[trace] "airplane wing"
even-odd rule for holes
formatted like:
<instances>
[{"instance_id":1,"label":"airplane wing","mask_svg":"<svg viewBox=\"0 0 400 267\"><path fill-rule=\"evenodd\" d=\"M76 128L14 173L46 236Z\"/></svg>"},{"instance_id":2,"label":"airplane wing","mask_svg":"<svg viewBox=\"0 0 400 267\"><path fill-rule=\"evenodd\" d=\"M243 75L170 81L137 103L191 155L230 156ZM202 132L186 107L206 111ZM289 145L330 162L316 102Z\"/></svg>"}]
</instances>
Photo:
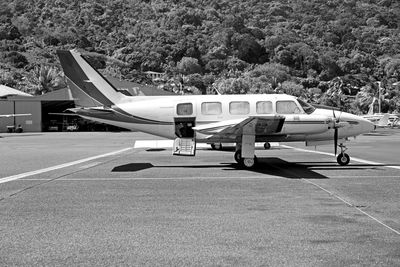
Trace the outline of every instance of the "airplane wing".
<instances>
[{"instance_id":1,"label":"airplane wing","mask_svg":"<svg viewBox=\"0 0 400 267\"><path fill-rule=\"evenodd\" d=\"M196 131L203 134L209 135L209 139L231 138L230 139L240 136L246 128L247 134L262 135L268 135L278 133L280 132L283 126L285 120L285 116L275 115L268 115L266 116L253 116L242 119L234 120L230 120L214 123L206 124L192 128Z\"/></svg>"},{"instance_id":2,"label":"airplane wing","mask_svg":"<svg viewBox=\"0 0 400 267\"><path fill-rule=\"evenodd\" d=\"M16 117L25 116L29 116L33 114L2 114L1 116L0 114L0 118L5 118Z\"/></svg>"}]
</instances>

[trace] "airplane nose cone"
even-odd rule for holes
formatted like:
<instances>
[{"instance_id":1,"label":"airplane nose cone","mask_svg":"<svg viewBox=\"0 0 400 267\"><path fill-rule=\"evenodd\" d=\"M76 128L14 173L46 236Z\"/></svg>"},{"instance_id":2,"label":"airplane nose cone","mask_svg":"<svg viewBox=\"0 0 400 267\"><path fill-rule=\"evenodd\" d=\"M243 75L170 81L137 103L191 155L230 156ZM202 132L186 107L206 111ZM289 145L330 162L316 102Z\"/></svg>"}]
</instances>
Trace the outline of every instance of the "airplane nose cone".
<instances>
[{"instance_id":1,"label":"airplane nose cone","mask_svg":"<svg viewBox=\"0 0 400 267\"><path fill-rule=\"evenodd\" d=\"M376 129L376 127L371 121L367 120L364 119L361 123L362 124L362 128L364 133L368 133Z\"/></svg>"}]
</instances>

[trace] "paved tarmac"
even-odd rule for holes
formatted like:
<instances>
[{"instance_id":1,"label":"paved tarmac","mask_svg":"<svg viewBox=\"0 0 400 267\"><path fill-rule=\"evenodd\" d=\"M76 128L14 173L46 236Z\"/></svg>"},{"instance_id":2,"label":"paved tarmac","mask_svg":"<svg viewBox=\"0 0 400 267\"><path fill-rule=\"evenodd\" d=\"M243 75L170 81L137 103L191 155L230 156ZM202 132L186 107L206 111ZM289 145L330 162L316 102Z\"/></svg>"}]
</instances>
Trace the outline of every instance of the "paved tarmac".
<instances>
[{"instance_id":1,"label":"paved tarmac","mask_svg":"<svg viewBox=\"0 0 400 267\"><path fill-rule=\"evenodd\" d=\"M151 266L307 266L400 266L400 163L399 156L400 130L381 129L374 133L362 136L348 143L348 152L352 158L349 166L338 166L332 153L334 146L322 146L316 151L299 143L285 143L268 150L256 150L260 164L255 170L243 170L234 162L232 150L215 151L200 147L196 157L173 157L171 151L160 138L140 133L41 133L1 134L0 143L0 266L63 266L67 265L100 266L108 265ZM149 147L139 146L146 140Z\"/></svg>"}]
</instances>

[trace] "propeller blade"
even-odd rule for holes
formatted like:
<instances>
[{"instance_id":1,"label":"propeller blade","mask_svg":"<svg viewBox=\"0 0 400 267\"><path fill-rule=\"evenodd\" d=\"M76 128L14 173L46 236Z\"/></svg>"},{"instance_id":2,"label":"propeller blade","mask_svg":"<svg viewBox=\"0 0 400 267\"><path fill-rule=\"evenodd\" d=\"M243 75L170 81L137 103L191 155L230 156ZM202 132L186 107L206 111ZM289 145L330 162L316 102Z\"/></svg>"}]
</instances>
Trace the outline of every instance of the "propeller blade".
<instances>
[{"instance_id":1,"label":"propeller blade","mask_svg":"<svg viewBox=\"0 0 400 267\"><path fill-rule=\"evenodd\" d=\"M334 131L334 148L335 156L337 155L337 151L338 139L338 128L335 128Z\"/></svg>"}]
</instances>

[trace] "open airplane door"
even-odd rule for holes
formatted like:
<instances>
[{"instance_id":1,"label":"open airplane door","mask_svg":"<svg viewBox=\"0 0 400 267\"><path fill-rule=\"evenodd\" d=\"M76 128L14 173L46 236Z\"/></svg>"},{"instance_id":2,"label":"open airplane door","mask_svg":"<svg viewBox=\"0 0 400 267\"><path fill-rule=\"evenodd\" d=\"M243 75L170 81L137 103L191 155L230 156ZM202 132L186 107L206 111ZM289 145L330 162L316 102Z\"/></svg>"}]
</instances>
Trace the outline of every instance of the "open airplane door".
<instances>
[{"instance_id":1,"label":"open airplane door","mask_svg":"<svg viewBox=\"0 0 400 267\"><path fill-rule=\"evenodd\" d=\"M195 125L195 117L189 117L187 118L175 118L175 135L178 137L174 141L173 151L173 155L186 156L195 156L196 148L196 144L195 133L193 129L192 129Z\"/></svg>"}]
</instances>

